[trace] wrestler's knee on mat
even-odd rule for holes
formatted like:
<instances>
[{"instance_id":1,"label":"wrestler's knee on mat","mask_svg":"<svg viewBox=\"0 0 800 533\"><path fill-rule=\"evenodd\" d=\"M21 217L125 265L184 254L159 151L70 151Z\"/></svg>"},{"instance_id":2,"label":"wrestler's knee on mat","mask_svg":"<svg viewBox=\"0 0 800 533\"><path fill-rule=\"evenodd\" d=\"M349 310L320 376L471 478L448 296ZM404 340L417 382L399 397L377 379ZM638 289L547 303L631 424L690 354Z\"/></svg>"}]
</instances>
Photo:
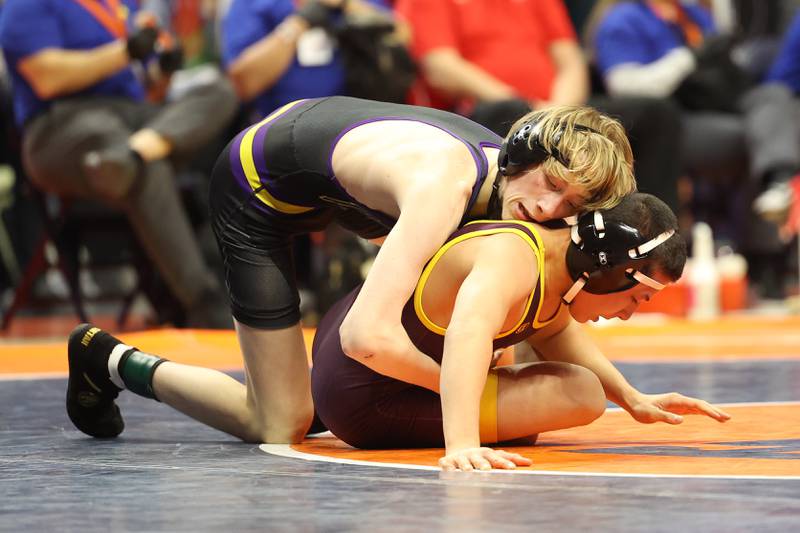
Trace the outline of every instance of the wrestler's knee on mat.
<instances>
[{"instance_id":1,"label":"wrestler's knee on mat","mask_svg":"<svg viewBox=\"0 0 800 533\"><path fill-rule=\"evenodd\" d=\"M245 441L274 444L298 443L302 441L307 433L313 419L313 407L310 403L303 406L293 406L292 411L285 411L269 413L254 417L247 429L247 433L244 437Z\"/></svg>"}]
</instances>

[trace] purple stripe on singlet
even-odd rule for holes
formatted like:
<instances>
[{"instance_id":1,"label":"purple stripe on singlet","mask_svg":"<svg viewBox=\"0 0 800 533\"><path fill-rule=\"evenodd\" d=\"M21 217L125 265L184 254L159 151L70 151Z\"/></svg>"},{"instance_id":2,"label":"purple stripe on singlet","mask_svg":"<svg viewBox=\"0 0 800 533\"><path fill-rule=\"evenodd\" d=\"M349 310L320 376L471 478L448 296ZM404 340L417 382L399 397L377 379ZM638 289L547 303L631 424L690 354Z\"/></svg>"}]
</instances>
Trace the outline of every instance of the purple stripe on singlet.
<instances>
[{"instance_id":1,"label":"purple stripe on singlet","mask_svg":"<svg viewBox=\"0 0 800 533\"><path fill-rule=\"evenodd\" d=\"M254 164L262 185L266 185L263 181L269 174L266 164L264 153L264 142L267 132L270 128L279 118L284 117L289 113L302 107L308 102L313 100L306 100L293 105L292 107L277 115L264 124L251 126L245 129L237 135L232 145L230 153L230 162L233 173L237 181L244 190L251 193L253 190L247 179L243 169L240 157L240 150L242 139L252 127L258 128L253 140L252 144Z\"/></svg>"},{"instance_id":2,"label":"purple stripe on singlet","mask_svg":"<svg viewBox=\"0 0 800 533\"><path fill-rule=\"evenodd\" d=\"M276 117L265 124L261 126L254 136L253 147L253 154L255 167L260 179L261 183L266 186L265 179L269 176L269 172L266 166L264 150L264 140L268 131L278 117Z\"/></svg>"},{"instance_id":3,"label":"purple stripe on singlet","mask_svg":"<svg viewBox=\"0 0 800 533\"><path fill-rule=\"evenodd\" d=\"M463 217L459 224L462 225L469 219L469 213L477 200L479 194L484 182L488 176L488 171L489 163L485 153L482 150L486 147L500 149L500 145L494 143L481 141L479 144L479 149L481 161L481 165L477 182L473 187L472 193Z\"/></svg>"},{"instance_id":4,"label":"purple stripe on singlet","mask_svg":"<svg viewBox=\"0 0 800 533\"><path fill-rule=\"evenodd\" d=\"M241 143L244 136L248 130L246 129L237 135L231 145L229 156L230 168L235 179L242 189L248 192L252 192L252 189L249 184L244 173L239 155Z\"/></svg>"},{"instance_id":5,"label":"purple stripe on singlet","mask_svg":"<svg viewBox=\"0 0 800 533\"><path fill-rule=\"evenodd\" d=\"M488 148L501 149L501 145L492 142L480 141L479 144L480 154L482 166L484 173L488 172L489 162L485 152L483 152L483 148Z\"/></svg>"}]
</instances>

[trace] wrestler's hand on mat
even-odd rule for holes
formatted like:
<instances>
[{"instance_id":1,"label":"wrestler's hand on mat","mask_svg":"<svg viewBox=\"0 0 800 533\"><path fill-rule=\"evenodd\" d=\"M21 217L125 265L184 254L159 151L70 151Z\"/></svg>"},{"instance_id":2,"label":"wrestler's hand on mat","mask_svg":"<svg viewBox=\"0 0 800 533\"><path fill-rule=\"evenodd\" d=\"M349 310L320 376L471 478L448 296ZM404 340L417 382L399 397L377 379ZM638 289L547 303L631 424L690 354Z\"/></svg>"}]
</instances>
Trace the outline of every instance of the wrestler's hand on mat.
<instances>
[{"instance_id":1,"label":"wrestler's hand on mat","mask_svg":"<svg viewBox=\"0 0 800 533\"><path fill-rule=\"evenodd\" d=\"M517 466L528 466L532 464L531 460L515 453L507 452L503 450L496 450L486 447L480 447L476 448L468 448L449 453L443 457L439 459L438 464L444 471L453 471L457 470L466 471L480 470L485 471L493 468L500 469L513 469Z\"/></svg>"},{"instance_id":2,"label":"wrestler's hand on mat","mask_svg":"<svg viewBox=\"0 0 800 533\"><path fill-rule=\"evenodd\" d=\"M678 393L673 392L661 394L641 394L637 396L637 401L630 405L629 411L632 417L639 422L646 423L664 422L671 424L679 424L684 420L681 415L690 414L705 415L720 422L726 422L731 416L721 409L703 400L685 396Z\"/></svg>"}]
</instances>

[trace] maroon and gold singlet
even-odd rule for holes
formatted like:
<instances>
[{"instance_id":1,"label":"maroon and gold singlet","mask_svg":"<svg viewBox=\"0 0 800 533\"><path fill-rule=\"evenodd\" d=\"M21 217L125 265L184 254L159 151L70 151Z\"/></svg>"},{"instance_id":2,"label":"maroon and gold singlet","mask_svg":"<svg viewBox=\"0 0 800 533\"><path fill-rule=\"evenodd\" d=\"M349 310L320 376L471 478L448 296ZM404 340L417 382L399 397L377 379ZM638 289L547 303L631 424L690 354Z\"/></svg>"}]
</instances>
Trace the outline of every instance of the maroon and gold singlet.
<instances>
[{"instance_id":1,"label":"maroon and gold singlet","mask_svg":"<svg viewBox=\"0 0 800 533\"><path fill-rule=\"evenodd\" d=\"M360 286L332 307L319 324L313 346L312 393L317 414L322 421L335 435L349 444L361 448L416 447L440 447L444 443L440 397L437 393L380 374L345 355L342 349L339 328L358 294ZM505 233L517 235L530 246L538 261L539 279L527 299L523 314L513 327L499 333L494 340L494 349L508 347L525 339L552 321L567 308L561 306L553 317L541 318L544 289L544 247L534 224L518 221L475 221L454 232L425 268L413 295L404 308L402 322L411 340L418 349L440 363L443 355L445 325L434 323L427 315L422 303L428 277L441 259L452 247L465 240ZM481 434L484 438L484 403L482 398Z\"/></svg>"}]
</instances>

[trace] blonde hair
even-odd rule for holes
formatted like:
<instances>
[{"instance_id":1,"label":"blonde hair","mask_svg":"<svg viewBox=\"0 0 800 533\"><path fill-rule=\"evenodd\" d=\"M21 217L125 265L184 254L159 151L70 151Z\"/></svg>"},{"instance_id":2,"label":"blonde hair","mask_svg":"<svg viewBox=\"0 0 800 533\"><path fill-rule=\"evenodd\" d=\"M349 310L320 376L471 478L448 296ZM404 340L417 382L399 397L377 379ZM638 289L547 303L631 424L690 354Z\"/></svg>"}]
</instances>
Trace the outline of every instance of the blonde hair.
<instances>
[{"instance_id":1,"label":"blonde hair","mask_svg":"<svg viewBox=\"0 0 800 533\"><path fill-rule=\"evenodd\" d=\"M568 183L586 188L589 196L582 210L607 209L613 207L626 195L636 191L636 183L633 171L633 155L625 130L617 120L607 116L588 106L554 106L526 114L513 125L506 139L510 139L527 121L537 123L539 143L551 153L555 147L570 163L569 169L550 156L540 165L543 171ZM573 129L575 125L587 126L596 132ZM532 148L531 141L535 136L531 134L528 138L528 148Z\"/></svg>"}]
</instances>

